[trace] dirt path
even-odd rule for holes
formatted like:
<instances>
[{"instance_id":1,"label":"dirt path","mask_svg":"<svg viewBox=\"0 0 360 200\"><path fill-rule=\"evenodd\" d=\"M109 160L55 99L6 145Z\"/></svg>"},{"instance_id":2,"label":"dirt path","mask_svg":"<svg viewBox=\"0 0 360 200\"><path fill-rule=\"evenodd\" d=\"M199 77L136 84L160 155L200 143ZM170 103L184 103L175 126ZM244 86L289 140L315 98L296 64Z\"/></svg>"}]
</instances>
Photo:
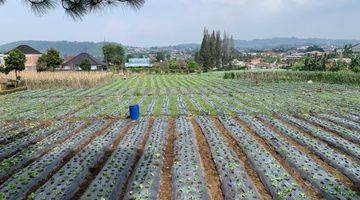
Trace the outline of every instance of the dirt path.
<instances>
[{"instance_id":1,"label":"dirt path","mask_svg":"<svg viewBox=\"0 0 360 200\"><path fill-rule=\"evenodd\" d=\"M224 199L223 193L221 187L221 183L218 172L217 171L216 166L212 158L211 152L208 144L199 126L193 117L191 117L190 120L192 125L194 129L197 144L199 148L202 164L204 169L205 177L210 195L212 200L220 200Z\"/></svg>"},{"instance_id":2,"label":"dirt path","mask_svg":"<svg viewBox=\"0 0 360 200\"><path fill-rule=\"evenodd\" d=\"M162 175L159 190L158 199L161 200L171 200L172 198L172 167L174 160L174 149L175 133L174 135L175 127L175 119L170 117L168 127L169 128L168 132L167 145L165 151L165 156L163 165L162 170Z\"/></svg>"}]
</instances>

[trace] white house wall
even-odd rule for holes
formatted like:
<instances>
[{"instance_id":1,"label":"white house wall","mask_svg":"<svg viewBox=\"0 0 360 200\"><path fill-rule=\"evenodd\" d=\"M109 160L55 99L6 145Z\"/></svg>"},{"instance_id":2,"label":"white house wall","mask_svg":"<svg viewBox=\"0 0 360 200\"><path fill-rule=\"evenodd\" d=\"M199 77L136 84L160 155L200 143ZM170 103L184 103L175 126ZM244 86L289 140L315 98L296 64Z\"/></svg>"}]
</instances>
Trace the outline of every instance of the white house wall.
<instances>
[{"instance_id":1,"label":"white house wall","mask_svg":"<svg viewBox=\"0 0 360 200\"><path fill-rule=\"evenodd\" d=\"M0 65L4 65L5 63L4 59L4 55L0 55Z\"/></svg>"}]
</instances>

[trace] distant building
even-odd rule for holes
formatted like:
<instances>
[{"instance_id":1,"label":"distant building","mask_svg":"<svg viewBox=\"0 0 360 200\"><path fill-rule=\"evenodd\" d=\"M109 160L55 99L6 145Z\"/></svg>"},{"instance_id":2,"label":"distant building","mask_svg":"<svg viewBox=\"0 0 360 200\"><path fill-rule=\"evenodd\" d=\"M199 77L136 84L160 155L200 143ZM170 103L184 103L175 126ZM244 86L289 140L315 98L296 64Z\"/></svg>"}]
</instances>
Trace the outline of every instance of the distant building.
<instances>
[{"instance_id":1,"label":"distant building","mask_svg":"<svg viewBox=\"0 0 360 200\"><path fill-rule=\"evenodd\" d=\"M252 66L253 64L255 66L260 64L262 59L260 58L253 58L253 60L252 58L250 62Z\"/></svg>"},{"instance_id":2,"label":"distant building","mask_svg":"<svg viewBox=\"0 0 360 200\"><path fill-rule=\"evenodd\" d=\"M125 67L127 68L140 67L152 67L152 66L150 62L150 58L131 58L130 57L129 62L125 63Z\"/></svg>"},{"instance_id":3,"label":"distant building","mask_svg":"<svg viewBox=\"0 0 360 200\"><path fill-rule=\"evenodd\" d=\"M305 54L303 53L292 53L294 54L286 55L286 56L281 59L283 60L299 60L305 56Z\"/></svg>"},{"instance_id":4,"label":"distant building","mask_svg":"<svg viewBox=\"0 0 360 200\"><path fill-rule=\"evenodd\" d=\"M334 52L335 49L336 51L336 46L332 45L325 45L327 46L322 46L322 47L326 53L327 52L330 53L330 52Z\"/></svg>"},{"instance_id":5,"label":"distant building","mask_svg":"<svg viewBox=\"0 0 360 200\"><path fill-rule=\"evenodd\" d=\"M63 62L65 63L69 61L75 57L76 56L70 55L66 55L64 58Z\"/></svg>"},{"instance_id":6,"label":"distant building","mask_svg":"<svg viewBox=\"0 0 360 200\"><path fill-rule=\"evenodd\" d=\"M36 67L38 59L42 56L42 53L35 49L27 45L21 45L12 50L18 49L16 50L18 50L24 54L25 54L26 57L25 70L30 71L36 71ZM9 54L10 51L6 53L7 54Z\"/></svg>"},{"instance_id":7,"label":"distant building","mask_svg":"<svg viewBox=\"0 0 360 200\"><path fill-rule=\"evenodd\" d=\"M272 51L266 51L265 53L264 51L264 56L269 56L270 57L277 56L277 53L276 53Z\"/></svg>"},{"instance_id":8,"label":"distant building","mask_svg":"<svg viewBox=\"0 0 360 200\"><path fill-rule=\"evenodd\" d=\"M231 65L238 67L243 67L247 64L243 61L240 61L236 59L235 59L231 61Z\"/></svg>"},{"instance_id":9,"label":"distant building","mask_svg":"<svg viewBox=\"0 0 360 200\"><path fill-rule=\"evenodd\" d=\"M340 58L342 59L336 58L331 58L333 59L329 59L328 61L333 62L338 62L336 61L345 62L346 64L350 64L352 60L351 58Z\"/></svg>"},{"instance_id":10,"label":"distant building","mask_svg":"<svg viewBox=\"0 0 360 200\"><path fill-rule=\"evenodd\" d=\"M78 55L69 60L62 65L62 70L72 70L81 71L80 64L86 59L90 61L91 65L91 70L94 71L99 71L106 70L106 64L103 62L97 59L91 55L87 53L82 53Z\"/></svg>"},{"instance_id":11,"label":"distant building","mask_svg":"<svg viewBox=\"0 0 360 200\"><path fill-rule=\"evenodd\" d=\"M312 56L316 56L314 55L320 56L324 54L325 54L325 52L317 51L310 51L312 52L308 52L305 54Z\"/></svg>"},{"instance_id":12,"label":"distant building","mask_svg":"<svg viewBox=\"0 0 360 200\"><path fill-rule=\"evenodd\" d=\"M309 49L309 45L307 45L297 48L297 50L305 51L308 47Z\"/></svg>"},{"instance_id":13,"label":"distant building","mask_svg":"<svg viewBox=\"0 0 360 200\"><path fill-rule=\"evenodd\" d=\"M0 66L5 64L4 57L6 56L4 54L0 54Z\"/></svg>"}]
</instances>

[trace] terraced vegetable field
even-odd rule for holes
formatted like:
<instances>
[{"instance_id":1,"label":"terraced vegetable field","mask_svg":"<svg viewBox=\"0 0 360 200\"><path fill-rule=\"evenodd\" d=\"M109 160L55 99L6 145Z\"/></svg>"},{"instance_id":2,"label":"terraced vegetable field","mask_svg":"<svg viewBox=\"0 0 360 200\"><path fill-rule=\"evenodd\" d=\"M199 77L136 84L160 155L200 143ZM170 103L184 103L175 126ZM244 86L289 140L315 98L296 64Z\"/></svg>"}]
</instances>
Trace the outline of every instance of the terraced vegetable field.
<instances>
[{"instance_id":1,"label":"terraced vegetable field","mask_svg":"<svg viewBox=\"0 0 360 200\"><path fill-rule=\"evenodd\" d=\"M234 199L360 199L360 88L355 86L312 83L254 83L237 80L225 80L215 74L190 75L134 76L127 79L116 78L109 84L90 89L31 90L0 96L0 199L137 199L207 199L211 200ZM140 103L142 117L138 122L128 120L128 105Z\"/></svg>"}]
</instances>

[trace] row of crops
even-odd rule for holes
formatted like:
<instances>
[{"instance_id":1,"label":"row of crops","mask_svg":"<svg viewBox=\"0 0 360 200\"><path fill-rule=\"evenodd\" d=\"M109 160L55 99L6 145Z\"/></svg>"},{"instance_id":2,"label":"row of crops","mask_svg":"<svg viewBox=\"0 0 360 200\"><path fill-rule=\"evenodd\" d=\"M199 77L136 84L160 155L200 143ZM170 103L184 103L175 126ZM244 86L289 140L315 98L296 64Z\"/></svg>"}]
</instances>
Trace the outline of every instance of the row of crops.
<instances>
[{"instance_id":1,"label":"row of crops","mask_svg":"<svg viewBox=\"0 0 360 200\"><path fill-rule=\"evenodd\" d=\"M265 106L270 106L282 111L294 110L299 111L320 111L325 112L336 110L354 113L359 112L359 94L357 88L352 86L312 84L300 83L286 84L282 83L276 84L252 85L246 82L219 79L211 76L192 76L175 75L171 76L156 76L134 77L127 80L117 79L107 85L91 89L56 89L23 91L0 97L2 103L0 107L1 120L24 119L34 118L39 119L49 119L71 115L75 117L87 117L90 112L94 117L105 116L125 116L127 103L138 103L142 101L142 114L158 116L162 115L161 108L167 109L167 114L176 116L183 112L176 107L180 93L191 114L201 114L201 110L191 106L193 101L198 101L207 112L215 115L219 112L213 109L212 104L221 105L217 99L218 97L238 107L235 101L239 101L247 106L251 103L265 105L256 107L262 112L266 111ZM86 107L87 111L78 112ZM230 113L225 108L223 112Z\"/></svg>"},{"instance_id":2,"label":"row of crops","mask_svg":"<svg viewBox=\"0 0 360 200\"><path fill-rule=\"evenodd\" d=\"M145 118L135 123L128 120L108 120L55 123L30 133L37 133L37 138L29 133L1 144L0 199L23 199L27 198L42 199L119 199L156 199L160 190L172 188L170 199L213 199L206 176L209 172L205 170L204 165L208 165L201 154L199 143L196 137L194 126L198 126L208 145L221 185L222 196L226 199L261 199L265 195L259 191L259 183L254 180L259 177L261 184L273 199L314 199L314 194L329 199L359 199L360 171L359 159L356 155L360 153L359 143L350 141L340 136L336 137L332 136L333 140L345 142L353 148L346 148L323 138L329 133L307 122L300 123L300 119L296 119L290 116L275 117L263 115L256 118L240 114L235 117L227 115L215 117L207 116L187 117L183 116L171 121L168 117L152 118ZM167 153L166 148L170 144L169 136L170 126L174 126L173 161L171 168L172 180L167 184L161 184L165 157ZM1 130L16 134L21 127L10 128L11 125L2 124ZM230 146L223 131L215 121L219 121L237 147ZM317 157L322 158L320 162L307 152L297 147L294 143L302 145L310 150ZM240 150L246 157L246 163L235 152ZM327 169L323 163L332 167L342 178ZM256 174L250 173L245 164L249 164ZM298 121L297 128L291 126L291 120ZM310 184L314 191L310 191L304 184ZM300 179L294 177L294 173L300 174Z\"/></svg>"},{"instance_id":3,"label":"row of crops","mask_svg":"<svg viewBox=\"0 0 360 200\"><path fill-rule=\"evenodd\" d=\"M91 89L28 90L0 97L0 200L7 199L208 199L360 199L360 92L355 86L303 84L304 83L259 85L237 80L224 80L208 75L170 75L166 76L154 76L132 77L127 80L117 79L107 85ZM127 119L128 104L140 103L142 117L137 123Z\"/></svg>"}]
</instances>

